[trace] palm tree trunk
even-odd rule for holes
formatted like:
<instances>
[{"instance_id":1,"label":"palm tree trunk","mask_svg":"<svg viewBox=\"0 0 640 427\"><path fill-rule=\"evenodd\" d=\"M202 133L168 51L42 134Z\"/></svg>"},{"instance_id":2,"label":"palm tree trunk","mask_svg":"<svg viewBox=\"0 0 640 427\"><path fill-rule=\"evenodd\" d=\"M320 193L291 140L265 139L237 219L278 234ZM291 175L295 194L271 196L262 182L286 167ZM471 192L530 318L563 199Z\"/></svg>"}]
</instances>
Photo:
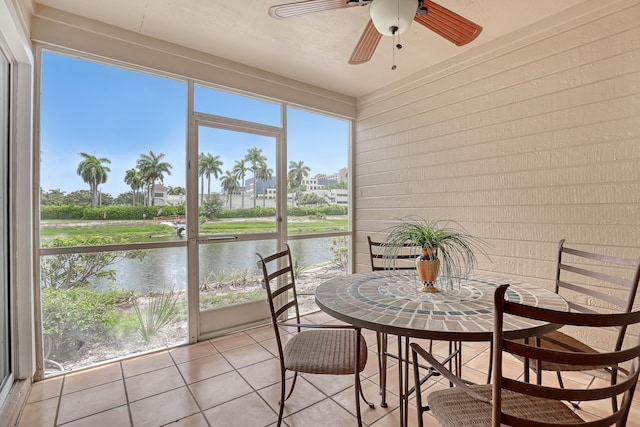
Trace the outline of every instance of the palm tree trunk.
<instances>
[{"instance_id":1,"label":"palm tree trunk","mask_svg":"<svg viewBox=\"0 0 640 427\"><path fill-rule=\"evenodd\" d=\"M97 185L94 183L91 184L92 202L92 206L95 207L96 207L98 202Z\"/></svg>"},{"instance_id":2,"label":"palm tree trunk","mask_svg":"<svg viewBox=\"0 0 640 427\"><path fill-rule=\"evenodd\" d=\"M242 177L242 181L241 198L241 208L244 209L244 201L245 189L245 185L244 174Z\"/></svg>"},{"instance_id":3,"label":"palm tree trunk","mask_svg":"<svg viewBox=\"0 0 640 427\"><path fill-rule=\"evenodd\" d=\"M201 181L200 188L201 192L200 197L200 205L204 204L203 203L204 189L204 175L205 174L201 175Z\"/></svg>"},{"instance_id":4,"label":"palm tree trunk","mask_svg":"<svg viewBox=\"0 0 640 427\"><path fill-rule=\"evenodd\" d=\"M257 187L256 174L254 169L253 178L253 208L257 207L256 206L257 194Z\"/></svg>"}]
</instances>

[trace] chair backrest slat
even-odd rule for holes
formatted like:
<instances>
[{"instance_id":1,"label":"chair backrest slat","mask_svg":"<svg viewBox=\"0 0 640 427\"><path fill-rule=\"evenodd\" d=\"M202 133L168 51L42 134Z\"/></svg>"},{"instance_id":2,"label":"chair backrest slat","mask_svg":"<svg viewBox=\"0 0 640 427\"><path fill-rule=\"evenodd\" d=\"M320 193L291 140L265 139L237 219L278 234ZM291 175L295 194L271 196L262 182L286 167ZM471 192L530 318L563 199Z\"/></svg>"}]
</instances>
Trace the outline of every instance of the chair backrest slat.
<instances>
[{"instance_id":1,"label":"chair backrest slat","mask_svg":"<svg viewBox=\"0 0 640 427\"><path fill-rule=\"evenodd\" d=\"M274 290L272 290L272 293L271 298L274 299L278 297L280 295L293 289L293 284L289 283L286 285L281 287Z\"/></svg>"},{"instance_id":2,"label":"chair backrest slat","mask_svg":"<svg viewBox=\"0 0 640 427\"><path fill-rule=\"evenodd\" d=\"M576 274L606 282L617 284L624 286L632 286L633 284L632 280L623 278L616 276L601 273L583 268L567 265L562 264L558 267L562 270L574 273Z\"/></svg>"},{"instance_id":3,"label":"chair backrest slat","mask_svg":"<svg viewBox=\"0 0 640 427\"><path fill-rule=\"evenodd\" d=\"M384 242L372 240L371 236L367 236L367 239L369 247L370 259L372 271L389 270L411 270L415 269L415 260L420 254L420 247L409 243L404 244L403 247L393 251L393 255L390 255L386 249Z\"/></svg>"},{"instance_id":4,"label":"chair backrest slat","mask_svg":"<svg viewBox=\"0 0 640 427\"><path fill-rule=\"evenodd\" d=\"M584 251L566 247L562 243L562 249L564 253L574 255L580 257L594 260L611 264L619 265L623 266L636 267L639 262L635 259L631 259L616 257ZM560 242L564 243L564 239Z\"/></svg>"},{"instance_id":5,"label":"chair backrest slat","mask_svg":"<svg viewBox=\"0 0 640 427\"><path fill-rule=\"evenodd\" d=\"M570 290L578 293L596 298L601 300L606 301L620 308L626 306L627 301L612 295L601 292L596 288L586 287L582 285L575 285L575 284L563 281L558 281L559 286L564 289ZM586 306L583 306L584 310L587 312L592 312L593 310Z\"/></svg>"},{"instance_id":6,"label":"chair backrest slat","mask_svg":"<svg viewBox=\"0 0 640 427\"><path fill-rule=\"evenodd\" d=\"M285 304L275 311L275 317L278 318L284 313L295 306L296 302L294 300L290 300Z\"/></svg>"},{"instance_id":7,"label":"chair backrest slat","mask_svg":"<svg viewBox=\"0 0 640 427\"><path fill-rule=\"evenodd\" d=\"M283 268L273 272L269 274L267 278L270 282L274 279L278 277L283 276L291 272L292 272L292 270L291 266L287 266Z\"/></svg>"}]
</instances>

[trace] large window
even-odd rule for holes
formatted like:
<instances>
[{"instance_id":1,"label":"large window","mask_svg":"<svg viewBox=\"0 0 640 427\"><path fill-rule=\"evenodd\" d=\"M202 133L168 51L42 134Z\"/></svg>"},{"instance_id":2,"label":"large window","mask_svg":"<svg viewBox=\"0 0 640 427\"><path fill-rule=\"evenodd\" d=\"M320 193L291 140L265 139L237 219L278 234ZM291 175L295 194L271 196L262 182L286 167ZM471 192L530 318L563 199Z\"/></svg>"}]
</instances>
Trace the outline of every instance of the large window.
<instances>
[{"instance_id":1,"label":"large window","mask_svg":"<svg viewBox=\"0 0 640 427\"><path fill-rule=\"evenodd\" d=\"M349 207L350 203L349 184L349 152L350 130L348 121L295 108L289 107L287 111L287 135L288 239L292 241L292 252L296 258L294 262L299 273L298 287L303 288L303 292L312 296L306 298L305 309L315 309L313 294L318 284L327 279L350 272Z\"/></svg>"},{"instance_id":2,"label":"large window","mask_svg":"<svg viewBox=\"0 0 640 427\"><path fill-rule=\"evenodd\" d=\"M319 282L334 275L349 272L348 167L349 125L348 121L209 86L171 79L51 52L43 52L41 69L40 154L40 303L42 326L41 363L49 375L132 354L184 343L269 320L256 254L271 254L286 241L292 245L297 278L304 293L311 294ZM307 310L315 309L312 295L304 304Z\"/></svg>"},{"instance_id":3,"label":"large window","mask_svg":"<svg viewBox=\"0 0 640 427\"><path fill-rule=\"evenodd\" d=\"M42 58L40 141L40 274L43 364L46 373L56 373L131 354L187 342L187 296L186 247L180 231L186 220L186 108L187 86L184 82L45 51Z\"/></svg>"}]
</instances>

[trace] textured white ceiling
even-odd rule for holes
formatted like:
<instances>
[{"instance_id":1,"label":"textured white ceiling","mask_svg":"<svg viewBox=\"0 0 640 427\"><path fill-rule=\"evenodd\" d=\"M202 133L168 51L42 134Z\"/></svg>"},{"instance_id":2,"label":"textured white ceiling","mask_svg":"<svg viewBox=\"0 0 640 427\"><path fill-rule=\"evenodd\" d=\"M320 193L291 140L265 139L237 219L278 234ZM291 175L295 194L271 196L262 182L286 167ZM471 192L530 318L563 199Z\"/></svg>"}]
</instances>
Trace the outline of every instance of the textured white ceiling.
<instances>
[{"instance_id":1,"label":"textured white ceiling","mask_svg":"<svg viewBox=\"0 0 640 427\"><path fill-rule=\"evenodd\" d=\"M396 53L397 70L391 70L393 59L392 38L383 37L371 61L361 65L349 65L347 62L369 18L368 7L355 7L324 12L282 20L273 19L268 14L268 7L288 2L286 0L83 0L37 0L38 3L145 35L184 46L340 93L356 97L366 94L475 47L581 3L586 0L440 0L438 3L482 26L483 30L476 40L464 47L457 47L418 24L414 23L400 40L404 47Z\"/></svg>"}]
</instances>

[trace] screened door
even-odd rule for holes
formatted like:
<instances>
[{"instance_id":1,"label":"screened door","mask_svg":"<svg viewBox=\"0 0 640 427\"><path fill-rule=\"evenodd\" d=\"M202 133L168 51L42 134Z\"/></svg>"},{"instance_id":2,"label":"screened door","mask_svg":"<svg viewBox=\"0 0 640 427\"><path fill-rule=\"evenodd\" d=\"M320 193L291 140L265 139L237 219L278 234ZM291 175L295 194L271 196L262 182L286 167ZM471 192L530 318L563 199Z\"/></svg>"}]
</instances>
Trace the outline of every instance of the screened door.
<instances>
[{"instance_id":1,"label":"screened door","mask_svg":"<svg viewBox=\"0 0 640 427\"><path fill-rule=\"evenodd\" d=\"M197 195L198 217L196 243L190 255L194 254L193 269L197 271L199 320L200 337L220 334L255 324L264 323L268 316L265 301L266 295L261 283L261 273L257 266L257 253L270 254L277 250L281 215L279 198L282 192L277 192L278 172L277 154L280 128L200 114L195 133L197 141L197 168L190 172L197 178Z\"/></svg>"}]
</instances>

